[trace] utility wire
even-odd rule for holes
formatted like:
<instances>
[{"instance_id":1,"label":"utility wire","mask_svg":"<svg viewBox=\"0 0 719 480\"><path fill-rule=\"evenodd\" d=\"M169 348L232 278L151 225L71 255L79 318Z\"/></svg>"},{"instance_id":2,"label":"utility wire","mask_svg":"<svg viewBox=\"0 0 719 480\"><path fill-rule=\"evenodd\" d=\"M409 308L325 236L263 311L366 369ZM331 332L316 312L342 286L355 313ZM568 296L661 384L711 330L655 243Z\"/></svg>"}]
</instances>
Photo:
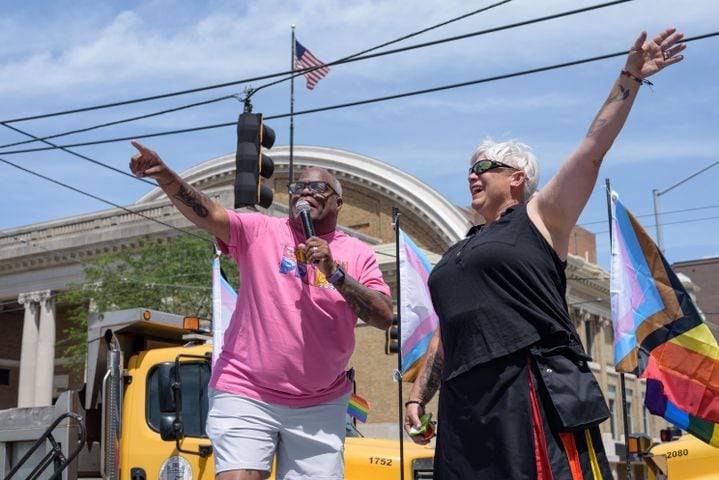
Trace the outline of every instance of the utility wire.
<instances>
[{"instance_id":1,"label":"utility wire","mask_svg":"<svg viewBox=\"0 0 719 480\"><path fill-rule=\"evenodd\" d=\"M6 148L14 146L37 142L74 134L81 133L110 126L136 121L165 114L214 103L232 98L237 99L237 95L228 95L225 96L168 109L143 115L131 117L114 121L92 126L64 132L43 137L36 137L11 126L9 122L0 122L4 126L31 137L31 140L27 140L3 145L0 145L0 148Z\"/></svg>"},{"instance_id":2,"label":"utility wire","mask_svg":"<svg viewBox=\"0 0 719 480\"><path fill-rule=\"evenodd\" d=\"M100 166L121 174L143 182L154 187L158 184L146 179L137 177L128 172L91 158L87 156L73 151L66 147L60 146L41 138L39 138L29 133L7 123L1 123L6 127L22 134L43 142L53 148L59 149L67 153Z\"/></svg>"},{"instance_id":3,"label":"utility wire","mask_svg":"<svg viewBox=\"0 0 719 480\"><path fill-rule=\"evenodd\" d=\"M14 123L97 110L156 100L227 87L259 80L263 80L300 73L304 74L314 69L309 68L303 70L287 71L202 87L145 97L56 112L23 117L0 121L0 123ZM356 57L348 60L341 60L325 63L325 66L332 66L393 54L440 44L500 31L554 19L629 2L635 0L618 0L570 11L511 24L438 40L373 54Z\"/></svg>"},{"instance_id":4,"label":"utility wire","mask_svg":"<svg viewBox=\"0 0 719 480\"><path fill-rule=\"evenodd\" d=\"M719 216L710 216L712 217L707 217L692 219L682 220L671 222L662 223L662 226L682 224L689 223L693 223L711 220L719 219ZM604 230L602 231L596 232L593 234L597 235L609 233L609 230ZM643 226L645 229L657 226L654 224L653 224Z\"/></svg>"},{"instance_id":5,"label":"utility wire","mask_svg":"<svg viewBox=\"0 0 719 480\"><path fill-rule=\"evenodd\" d=\"M0 157L0 162L4 163L25 172L61 186L104 203L120 209L131 214L137 215L151 221L180 232L184 234L191 235L211 243L211 241L193 232L187 231L148 216L139 212L131 210L125 207L92 194L49 177L11 162Z\"/></svg>"},{"instance_id":6,"label":"utility wire","mask_svg":"<svg viewBox=\"0 0 719 480\"><path fill-rule=\"evenodd\" d=\"M369 99L294 112L294 116L310 114L339 109L381 102L469 86L517 77L554 70L607 59L628 54L630 51L623 51L542 67L506 74L436 87ZM148 134L144 134L71 144L63 145L57 148L67 148L103 144L170 135L195 132L205 130L235 126L236 122L222 123ZM13 150L0 152L0 154L7 155L52 150L54 147L40 147L40 148ZM719 35L719 31L711 33L683 39L683 43L701 40ZM289 113L268 116L264 116L265 121L289 117Z\"/></svg>"},{"instance_id":7,"label":"utility wire","mask_svg":"<svg viewBox=\"0 0 719 480\"><path fill-rule=\"evenodd\" d=\"M512 0L504 0L497 3L478 9L474 11L449 20L398 38L348 56L328 64L322 64L305 71L298 72L286 78L280 79L261 86L253 90L248 97L263 89L312 72L330 66L345 63L353 59L379 49L408 39L460 20L481 13L510 2ZM384 52L377 55L386 55L391 52Z\"/></svg>"},{"instance_id":8,"label":"utility wire","mask_svg":"<svg viewBox=\"0 0 719 480\"><path fill-rule=\"evenodd\" d=\"M679 213L684 213L692 211L703 210L707 209L718 208L719 205L708 205L710 206L695 207L683 209L669 211L665 211L661 212L662 216L667 215ZM607 222L605 219L600 221L596 221L581 223L576 226L584 227L589 225L600 224L606 224ZM656 215L653 213L648 213L650 214L634 215L635 219L636 218L652 217Z\"/></svg>"}]
</instances>

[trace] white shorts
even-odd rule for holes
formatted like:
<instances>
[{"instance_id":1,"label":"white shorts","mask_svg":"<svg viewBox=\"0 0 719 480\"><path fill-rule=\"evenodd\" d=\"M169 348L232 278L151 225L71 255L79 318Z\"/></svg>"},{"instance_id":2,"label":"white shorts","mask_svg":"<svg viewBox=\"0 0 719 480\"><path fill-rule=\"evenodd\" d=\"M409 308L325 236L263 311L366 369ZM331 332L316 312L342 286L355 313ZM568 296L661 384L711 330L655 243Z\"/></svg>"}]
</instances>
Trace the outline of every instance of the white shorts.
<instances>
[{"instance_id":1,"label":"white shorts","mask_svg":"<svg viewBox=\"0 0 719 480\"><path fill-rule=\"evenodd\" d=\"M272 404L209 388L209 410L206 427L208 436L212 441L215 459L215 473L243 469L271 472L273 457L277 456L277 479L296 480L341 480L345 477L343 456L345 433L345 420L349 394L332 401L309 407L289 407Z\"/></svg>"}]
</instances>

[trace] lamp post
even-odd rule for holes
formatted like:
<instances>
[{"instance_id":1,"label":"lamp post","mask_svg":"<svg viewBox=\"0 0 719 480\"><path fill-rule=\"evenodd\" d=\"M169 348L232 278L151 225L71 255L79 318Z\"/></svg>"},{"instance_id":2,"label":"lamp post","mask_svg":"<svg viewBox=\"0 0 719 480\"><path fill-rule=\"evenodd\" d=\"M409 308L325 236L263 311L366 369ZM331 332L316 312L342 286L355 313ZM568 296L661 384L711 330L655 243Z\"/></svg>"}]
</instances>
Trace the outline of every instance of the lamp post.
<instances>
[{"instance_id":1,"label":"lamp post","mask_svg":"<svg viewBox=\"0 0 719 480\"><path fill-rule=\"evenodd\" d=\"M661 216L659 206L659 196L667 193L682 184L704 172L717 165L719 161L715 161L715 162L705 167L661 191L657 189L652 189L655 221L657 245L662 253L664 253L664 247L663 234L661 222Z\"/></svg>"}]
</instances>

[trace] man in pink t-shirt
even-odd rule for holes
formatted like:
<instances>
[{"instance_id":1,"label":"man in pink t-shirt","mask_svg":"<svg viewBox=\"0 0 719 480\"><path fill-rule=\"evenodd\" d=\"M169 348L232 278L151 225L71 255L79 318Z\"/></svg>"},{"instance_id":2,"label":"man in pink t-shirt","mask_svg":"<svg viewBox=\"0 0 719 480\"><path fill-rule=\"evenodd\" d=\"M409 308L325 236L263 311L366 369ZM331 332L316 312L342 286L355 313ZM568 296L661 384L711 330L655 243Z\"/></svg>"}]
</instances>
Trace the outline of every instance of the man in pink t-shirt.
<instances>
[{"instance_id":1,"label":"man in pink t-shirt","mask_svg":"<svg viewBox=\"0 0 719 480\"><path fill-rule=\"evenodd\" d=\"M391 324L392 310L389 288L383 280L372 249L360 241L337 230L337 218L343 204L341 185L328 171L318 168L304 169L298 181L288 186L291 197L289 218L282 219L255 213L240 214L222 207L188 184L164 163L156 153L133 141L139 153L132 157L129 168L137 177L153 177L182 214L198 226L215 235L223 252L232 256L240 269L241 282L235 311L225 334L223 348L212 373L207 432L213 442L217 480L263 479L271 472L273 456L277 456L277 479L343 479L344 418L351 383L344 371L354 348L354 328L358 317L376 328L385 329ZM307 239L295 204L300 200L307 201L316 234Z\"/></svg>"}]
</instances>

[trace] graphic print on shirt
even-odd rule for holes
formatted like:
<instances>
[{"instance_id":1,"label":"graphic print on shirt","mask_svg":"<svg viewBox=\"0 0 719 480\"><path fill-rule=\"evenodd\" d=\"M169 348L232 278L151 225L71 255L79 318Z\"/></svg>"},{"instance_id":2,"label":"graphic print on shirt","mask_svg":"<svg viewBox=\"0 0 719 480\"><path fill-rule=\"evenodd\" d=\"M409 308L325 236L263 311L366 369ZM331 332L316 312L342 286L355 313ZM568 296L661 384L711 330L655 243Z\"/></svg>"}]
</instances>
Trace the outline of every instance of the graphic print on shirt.
<instances>
[{"instance_id":1,"label":"graphic print on shirt","mask_svg":"<svg viewBox=\"0 0 719 480\"><path fill-rule=\"evenodd\" d=\"M320 288L327 288L334 289L334 286L327 281L326 277L315 265L307 264L305 255L303 251L294 245L285 245L283 248L283 253L279 263L279 273L285 275L293 275L301 280L305 284ZM347 262L341 261L337 262L347 271Z\"/></svg>"}]
</instances>

